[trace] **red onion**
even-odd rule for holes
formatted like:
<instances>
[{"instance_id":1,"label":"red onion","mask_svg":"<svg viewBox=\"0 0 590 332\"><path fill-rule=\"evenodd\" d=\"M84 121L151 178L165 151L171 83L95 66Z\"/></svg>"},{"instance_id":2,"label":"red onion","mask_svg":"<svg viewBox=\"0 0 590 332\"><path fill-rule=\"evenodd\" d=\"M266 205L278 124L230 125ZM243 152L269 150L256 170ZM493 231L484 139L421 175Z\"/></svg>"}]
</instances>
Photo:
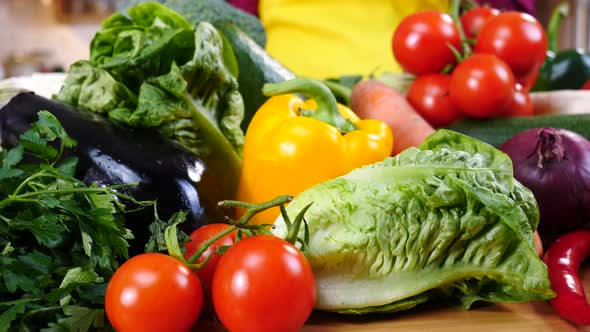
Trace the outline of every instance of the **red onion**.
<instances>
[{"instance_id":1,"label":"red onion","mask_svg":"<svg viewBox=\"0 0 590 332\"><path fill-rule=\"evenodd\" d=\"M533 192L539 206L540 212L539 232L543 235L557 235L578 228L590 220L590 142L578 134L564 129L548 128L534 128L518 134L506 141L499 149L510 156L513 162L514 177Z\"/></svg>"}]
</instances>

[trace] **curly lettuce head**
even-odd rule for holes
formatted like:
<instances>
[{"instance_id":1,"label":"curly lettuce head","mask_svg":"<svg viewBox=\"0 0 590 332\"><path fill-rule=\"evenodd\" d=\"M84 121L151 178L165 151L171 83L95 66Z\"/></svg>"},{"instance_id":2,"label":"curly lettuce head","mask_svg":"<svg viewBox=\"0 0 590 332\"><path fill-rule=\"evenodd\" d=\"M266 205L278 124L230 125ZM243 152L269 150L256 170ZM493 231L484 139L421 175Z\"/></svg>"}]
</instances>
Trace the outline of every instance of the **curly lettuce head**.
<instances>
[{"instance_id":1,"label":"curly lettuce head","mask_svg":"<svg viewBox=\"0 0 590 332\"><path fill-rule=\"evenodd\" d=\"M101 30L96 33L90 46L90 59L78 61L70 67L64 84L54 99L71 105L78 109L107 115L111 121L121 125L152 130L174 141L206 161L210 168L221 168L227 170L226 192L235 192L239 173L244 134L240 127L244 114L244 105L237 84L238 67L231 45L211 24L202 21L193 27L183 16L158 3L148 2L130 8L127 16L117 12L103 22Z\"/></svg>"},{"instance_id":2,"label":"curly lettuce head","mask_svg":"<svg viewBox=\"0 0 590 332\"><path fill-rule=\"evenodd\" d=\"M513 178L511 161L507 155L484 143L449 130L438 130L418 148L411 148L382 162L358 169L346 175L317 185L300 194L287 208L288 215L293 217L309 203L314 203L306 214L310 235L308 256L318 284L318 309L350 313L388 312L407 309L428 301L439 300L457 303L468 309L475 300L498 301L544 300L553 296L545 266L535 253L532 234L538 224L539 212L533 194ZM284 223L279 219L275 233L284 234Z\"/></svg>"}]
</instances>

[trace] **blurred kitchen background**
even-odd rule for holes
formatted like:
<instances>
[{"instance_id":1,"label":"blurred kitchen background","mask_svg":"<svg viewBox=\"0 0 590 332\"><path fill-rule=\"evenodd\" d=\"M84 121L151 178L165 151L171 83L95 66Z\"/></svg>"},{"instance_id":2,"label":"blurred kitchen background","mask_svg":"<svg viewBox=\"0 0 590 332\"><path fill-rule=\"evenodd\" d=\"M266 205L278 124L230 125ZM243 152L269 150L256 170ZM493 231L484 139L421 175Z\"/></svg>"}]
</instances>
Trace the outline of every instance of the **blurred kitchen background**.
<instances>
[{"instance_id":1,"label":"blurred kitchen background","mask_svg":"<svg viewBox=\"0 0 590 332\"><path fill-rule=\"evenodd\" d=\"M66 71L69 65L79 59L88 58L89 52L89 44L94 34L100 27L100 22L115 10L119 0L0 0L0 78L30 74L34 72Z\"/></svg>"},{"instance_id":2,"label":"blurred kitchen background","mask_svg":"<svg viewBox=\"0 0 590 332\"><path fill-rule=\"evenodd\" d=\"M93 36L100 26L100 22L116 9L120 0L0 0L0 78L23 75L27 75L33 72L42 72L65 71L75 60L88 58L88 47ZM564 48L578 47L588 50L590 43L589 26L590 0L570 0L571 11L561 30L560 46ZM545 26L552 10L561 0L537 0L537 17Z\"/></svg>"}]
</instances>

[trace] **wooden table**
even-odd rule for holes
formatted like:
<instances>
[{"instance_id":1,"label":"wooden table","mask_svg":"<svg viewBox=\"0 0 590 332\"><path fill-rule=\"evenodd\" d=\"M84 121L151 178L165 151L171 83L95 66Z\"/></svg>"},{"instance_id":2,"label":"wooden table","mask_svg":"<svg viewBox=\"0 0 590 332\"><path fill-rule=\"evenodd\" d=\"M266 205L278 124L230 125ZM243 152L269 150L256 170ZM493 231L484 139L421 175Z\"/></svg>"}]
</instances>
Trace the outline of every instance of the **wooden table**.
<instances>
[{"instance_id":1,"label":"wooden table","mask_svg":"<svg viewBox=\"0 0 590 332\"><path fill-rule=\"evenodd\" d=\"M487 331L496 332L516 331L521 332L565 332L590 331L590 327L585 329L577 327L560 318L547 302L530 302L528 303L520 303L480 304L468 311L451 308L439 308L415 309L405 312L393 314L358 316L349 316L320 312L314 312L301 332L379 332L392 331L415 332L422 331L445 332L483 332ZM587 295L590 300L590 262L586 261L581 274ZM211 323L199 326L199 331L222 332L222 328Z\"/></svg>"}]
</instances>

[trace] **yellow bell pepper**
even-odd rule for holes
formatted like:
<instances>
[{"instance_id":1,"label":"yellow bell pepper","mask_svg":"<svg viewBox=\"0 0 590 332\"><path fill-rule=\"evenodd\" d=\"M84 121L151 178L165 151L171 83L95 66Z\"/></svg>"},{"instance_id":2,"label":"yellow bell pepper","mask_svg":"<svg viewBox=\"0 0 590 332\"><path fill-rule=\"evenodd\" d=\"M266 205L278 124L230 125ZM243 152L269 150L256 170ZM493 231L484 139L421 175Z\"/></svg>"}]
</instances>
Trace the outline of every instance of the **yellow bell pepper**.
<instances>
[{"instance_id":1,"label":"yellow bell pepper","mask_svg":"<svg viewBox=\"0 0 590 332\"><path fill-rule=\"evenodd\" d=\"M377 120L361 120L348 108L337 103L329 89L318 81L307 79L295 79L275 84L266 84L263 89L264 94L271 97L255 114L246 132L240 180L238 187L237 200L255 203L266 201L280 195L296 195L316 184L345 174L358 167L380 161L390 155L393 147L393 134L386 124ZM257 214L251 222L261 224L272 224L280 212L277 207ZM300 93L312 98L304 101L292 93Z\"/></svg>"}]
</instances>

